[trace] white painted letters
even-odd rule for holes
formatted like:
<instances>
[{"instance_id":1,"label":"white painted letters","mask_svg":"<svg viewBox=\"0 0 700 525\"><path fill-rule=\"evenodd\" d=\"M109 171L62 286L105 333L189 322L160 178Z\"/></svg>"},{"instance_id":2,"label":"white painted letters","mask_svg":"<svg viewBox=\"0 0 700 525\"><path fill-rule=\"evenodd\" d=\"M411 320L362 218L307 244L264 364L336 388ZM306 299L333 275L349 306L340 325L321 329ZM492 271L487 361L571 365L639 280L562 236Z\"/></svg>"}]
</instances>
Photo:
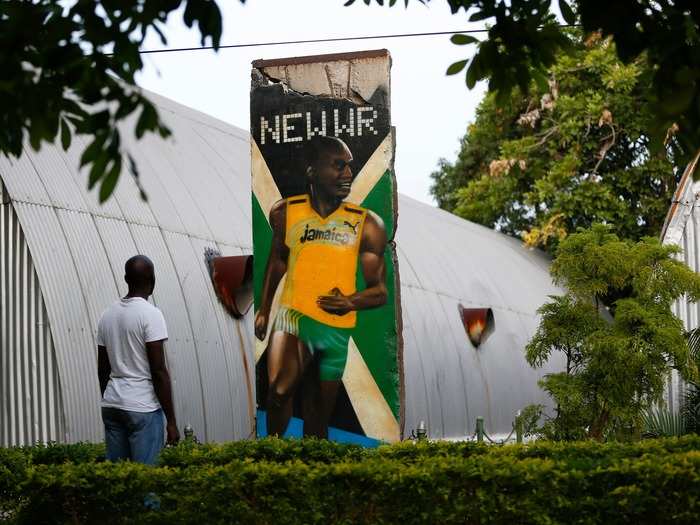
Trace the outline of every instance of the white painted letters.
<instances>
[{"instance_id":1,"label":"white painted letters","mask_svg":"<svg viewBox=\"0 0 700 525\"><path fill-rule=\"evenodd\" d=\"M275 128L271 128L265 118L261 116L260 119L260 136L261 145L265 145L266 134L271 133L273 141L279 144L280 142L280 116L274 116Z\"/></svg>"},{"instance_id":2,"label":"white painted letters","mask_svg":"<svg viewBox=\"0 0 700 525\"><path fill-rule=\"evenodd\" d=\"M343 109L333 109L333 122L329 125L327 110L322 110L318 113L310 111L275 115L271 115L267 118L260 116L260 145L272 143L280 144L307 141L316 136L328 136L328 126L332 126L333 135L340 138L344 136L359 137L380 134L377 128L378 112L373 106L362 106L362 107ZM347 120L342 119L347 115Z\"/></svg>"},{"instance_id":3,"label":"white painted letters","mask_svg":"<svg viewBox=\"0 0 700 525\"><path fill-rule=\"evenodd\" d=\"M303 140L302 136L289 137L289 132L295 130L295 126L289 123L292 119L303 117L301 113L295 113L293 114L284 114L282 120L283 138L283 142L287 143L290 142L299 142Z\"/></svg>"},{"instance_id":4,"label":"white painted letters","mask_svg":"<svg viewBox=\"0 0 700 525\"><path fill-rule=\"evenodd\" d=\"M321 123L320 130L319 127L312 126L312 122L311 113L309 112L306 113L306 136L308 141L313 137L318 135L325 136L327 135L326 111L321 111Z\"/></svg>"},{"instance_id":5,"label":"white painted letters","mask_svg":"<svg viewBox=\"0 0 700 525\"><path fill-rule=\"evenodd\" d=\"M372 132L375 136L379 132L373 127L374 120L378 118L378 113L373 107L369 106L365 106L357 108L357 135L362 137L363 131L363 127L367 127L367 131ZM361 115L365 112L372 112L372 117L365 118Z\"/></svg>"},{"instance_id":6,"label":"white painted letters","mask_svg":"<svg viewBox=\"0 0 700 525\"><path fill-rule=\"evenodd\" d=\"M354 117L354 109L350 108L348 112L348 122L345 124L341 124L339 116L339 109L333 109L334 117L334 135L338 138L344 132L351 136L355 136Z\"/></svg>"}]
</instances>

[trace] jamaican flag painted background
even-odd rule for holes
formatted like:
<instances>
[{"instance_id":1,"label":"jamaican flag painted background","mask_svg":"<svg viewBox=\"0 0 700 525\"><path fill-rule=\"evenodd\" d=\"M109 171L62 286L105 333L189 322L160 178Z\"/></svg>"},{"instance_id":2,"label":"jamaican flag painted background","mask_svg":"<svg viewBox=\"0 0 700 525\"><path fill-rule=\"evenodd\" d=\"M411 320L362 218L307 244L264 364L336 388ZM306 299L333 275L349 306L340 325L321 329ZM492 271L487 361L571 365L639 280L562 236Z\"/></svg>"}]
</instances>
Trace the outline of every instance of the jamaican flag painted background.
<instances>
[{"instance_id":1,"label":"jamaican flag painted background","mask_svg":"<svg viewBox=\"0 0 700 525\"><path fill-rule=\"evenodd\" d=\"M353 155L351 167L354 176L351 192L345 201L372 210L383 220L389 242L384 253L388 294L386 305L358 312L348 347L348 357L340 390L330 422L329 438L372 445L382 441L398 441L402 433L402 382L401 321L397 263L393 240L397 221L397 198L394 172L394 133L391 126L389 81L390 57L386 50L262 61L253 62L251 97L251 150L255 310L260 308L264 276L272 239L269 217L270 208L280 199L306 192L304 146L315 135L337 136L347 144ZM265 406L268 385L265 353L284 280L279 285L271 311L267 335L263 341L256 341L258 420L258 435L266 435ZM303 428L299 400L295 401L294 416L285 435L300 436ZM356 281L358 291L366 288L361 267L358 263Z\"/></svg>"}]
</instances>

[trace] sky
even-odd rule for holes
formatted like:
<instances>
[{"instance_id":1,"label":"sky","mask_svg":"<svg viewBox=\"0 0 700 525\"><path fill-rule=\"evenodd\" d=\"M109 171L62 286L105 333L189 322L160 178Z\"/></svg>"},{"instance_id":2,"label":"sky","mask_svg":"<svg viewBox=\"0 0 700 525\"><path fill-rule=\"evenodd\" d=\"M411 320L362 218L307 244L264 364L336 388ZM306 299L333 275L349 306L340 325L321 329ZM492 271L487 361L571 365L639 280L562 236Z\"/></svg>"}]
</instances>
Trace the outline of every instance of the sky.
<instances>
[{"instance_id":1,"label":"sky","mask_svg":"<svg viewBox=\"0 0 700 525\"><path fill-rule=\"evenodd\" d=\"M393 124L397 129L396 163L395 168L399 192L426 203L435 204L430 192L430 175L441 157L454 161L467 126L474 118L475 110L486 89L482 82L471 91L466 87L463 75L446 76L445 71L452 62L472 56L473 46L454 46L446 35L420 37L223 49L217 53L208 50L143 55L145 66L136 81L142 87L241 128L249 130L249 97L251 64L253 60L386 48L392 55L391 87ZM343 6L345 0L248 0L244 5L236 0L218 0L224 18L221 45L375 35L479 29L481 25L468 22L465 14L451 15L447 2L435 1L426 6L412 0L406 9L400 0L393 8L378 6L374 0L369 7L361 0L348 7ZM182 21L181 11L170 16L165 32L169 48L200 46L199 31L187 28ZM164 47L155 35L150 35L142 49L156 49Z\"/></svg>"}]
</instances>

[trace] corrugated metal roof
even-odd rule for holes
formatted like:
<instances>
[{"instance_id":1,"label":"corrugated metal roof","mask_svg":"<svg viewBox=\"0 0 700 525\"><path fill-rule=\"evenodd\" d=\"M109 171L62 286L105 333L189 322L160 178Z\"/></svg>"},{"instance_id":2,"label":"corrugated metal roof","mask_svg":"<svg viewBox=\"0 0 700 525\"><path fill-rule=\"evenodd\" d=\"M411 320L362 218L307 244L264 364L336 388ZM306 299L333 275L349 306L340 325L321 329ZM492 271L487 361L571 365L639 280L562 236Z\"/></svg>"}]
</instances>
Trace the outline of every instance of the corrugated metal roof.
<instances>
[{"instance_id":1,"label":"corrugated metal roof","mask_svg":"<svg viewBox=\"0 0 700 525\"><path fill-rule=\"evenodd\" d=\"M243 320L232 320L215 298L203 259L204 247L218 248L225 256L251 253L250 150L248 133L156 95L151 96L174 135L168 141L150 135L137 143L126 123L122 143L139 165L140 181L150 198L141 202L136 185L128 174L123 175L112 199L100 207L94 193L86 191L87 174L77 168L85 141L78 136L67 153L50 145L16 160L0 159L0 175L5 182L34 260L51 326L66 415L66 431L70 440L101 439L94 336L96 322L102 309L125 292L122 263L134 253L144 253L153 259L158 276L153 301L161 308L168 322L170 338L166 346L174 384L176 408L180 424L191 424L200 438L217 441L248 437L252 434L254 401L252 311ZM535 371L524 360L524 347L537 325L536 309L559 290L551 284L543 254L524 248L520 242L405 197L400 197L397 241L402 289L406 432L425 419L432 437L456 437L474 433L474 418L484 415L489 433L509 433L515 412L530 402L547 402L536 381L555 366ZM497 324L494 334L476 350L467 339L458 311L458 303L468 307L491 307Z\"/></svg>"}]
</instances>

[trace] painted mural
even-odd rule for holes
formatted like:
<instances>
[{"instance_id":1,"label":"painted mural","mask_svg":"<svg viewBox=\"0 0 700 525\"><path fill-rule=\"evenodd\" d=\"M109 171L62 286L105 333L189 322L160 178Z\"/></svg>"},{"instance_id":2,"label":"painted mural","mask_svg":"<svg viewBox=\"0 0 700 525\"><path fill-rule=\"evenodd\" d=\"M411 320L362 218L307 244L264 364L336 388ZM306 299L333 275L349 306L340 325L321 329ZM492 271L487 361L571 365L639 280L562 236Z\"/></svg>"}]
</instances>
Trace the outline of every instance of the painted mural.
<instances>
[{"instance_id":1,"label":"painted mural","mask_svg":"<svg viewBox=\"0 0 700 525\"><path fill-rule=\"evenodd\" d=\"M311 436L369 445L401 439L402 378L398 271L393 240L397 221L396 188L393 170L394 138L390 115L390 56L386 50L253 62L251 96L251 160L253 199L254 285L258 435Z\"/></svg>"}]
</instances>

